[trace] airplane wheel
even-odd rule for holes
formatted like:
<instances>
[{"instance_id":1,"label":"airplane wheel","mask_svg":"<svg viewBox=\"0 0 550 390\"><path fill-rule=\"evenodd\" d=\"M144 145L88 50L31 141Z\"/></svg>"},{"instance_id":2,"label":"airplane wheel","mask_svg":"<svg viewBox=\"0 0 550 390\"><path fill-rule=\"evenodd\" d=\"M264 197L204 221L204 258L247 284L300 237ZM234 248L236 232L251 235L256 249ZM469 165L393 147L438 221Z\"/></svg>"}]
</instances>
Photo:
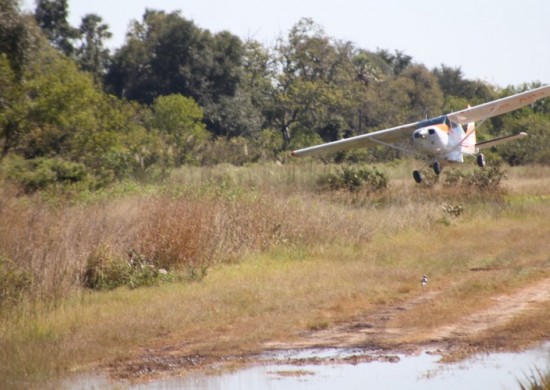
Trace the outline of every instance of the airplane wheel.
<instances>
[{"instance_id":1,"label":"airplane wheel","mask_svg":"<svg viewBox=\"0 0 550 390\"><path fill-rule=\"evenodd\" d=\"M483 154L478 154L477 157L477 164L478 166L484 168L486 164L485 157Z\"/></svg>"},{"instance_id":2,"label":"airplane wheel","mask_svg":"<svg viewBox=\"0 0 550 390\"><path fill-rule=\"evenodd\" d=\"M422 176L420 172L416 170L414 171L413 172L413 177L416 183L421 183L422 181Z\"/></svg>"},{"instance_id":3,"label":"airplane wheel","mask_svg":"<svg viewBox=\"0 0 550 390\"><path fill-rule=\"evenodd\" d=\"M435 161L432 166L433 169L435 174L438 175L441 173L441 164L437 161Z\"/></svg>"}]
</instances>

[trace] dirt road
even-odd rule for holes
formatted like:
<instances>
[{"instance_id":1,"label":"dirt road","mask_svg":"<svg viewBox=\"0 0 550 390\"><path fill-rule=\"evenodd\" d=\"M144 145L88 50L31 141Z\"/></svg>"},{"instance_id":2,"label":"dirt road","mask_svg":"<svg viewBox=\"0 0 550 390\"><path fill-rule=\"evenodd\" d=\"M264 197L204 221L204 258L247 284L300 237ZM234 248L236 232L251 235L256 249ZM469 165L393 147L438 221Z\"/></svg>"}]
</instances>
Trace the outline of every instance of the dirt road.
<instances>
[{"instance_id":1,"label":"dirt road","mask_svg":"<svg viewBox=\"0 0 550 390\"><path fill-rule=\"evenodd\" d=\"M304 332L291 342L280 343L272 342L265 345L267 349L289 349L335 347L346 348L369 345L377 346L396 345L403 349L420 348L439 343L444 348L443 343L458 344L467 338L471 339L489 330L503 325L526 311L533 309L536 304L550 301L550 277L536 283L509 294L499 296L492 299L493 304L489 307L463 318L456 322L428 331L415 328L400 328L392 327L392 322L396 317L421 305L427 304L438 299L439 291L428 291L413 299L395 306L386 306L377 311L358 318L351 322L320 330ZM415 340L412 346L408 340Z\"/></svg>"}]
</instances>

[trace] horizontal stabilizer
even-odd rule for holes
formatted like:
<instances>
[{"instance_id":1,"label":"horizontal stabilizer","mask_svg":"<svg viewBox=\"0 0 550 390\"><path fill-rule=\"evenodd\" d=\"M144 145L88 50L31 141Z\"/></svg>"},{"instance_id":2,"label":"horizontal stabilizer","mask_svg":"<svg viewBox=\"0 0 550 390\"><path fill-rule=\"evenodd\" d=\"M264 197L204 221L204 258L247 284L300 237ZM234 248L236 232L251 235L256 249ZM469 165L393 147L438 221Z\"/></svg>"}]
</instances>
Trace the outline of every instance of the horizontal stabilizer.
<instances>
[{"instance_id":1,"label":"horizontal stabilizer","mask_svg":"<svg viewBox=\"0 0 550 390\"><path fill-rule=\"evenodd\" d=\"M523 132L514 135L506 136L486 141L481 142L476 144L476 147L480 149L491 147L500 144L509 142L527 136L527 133Z\"/></svg>"}]
</instances>

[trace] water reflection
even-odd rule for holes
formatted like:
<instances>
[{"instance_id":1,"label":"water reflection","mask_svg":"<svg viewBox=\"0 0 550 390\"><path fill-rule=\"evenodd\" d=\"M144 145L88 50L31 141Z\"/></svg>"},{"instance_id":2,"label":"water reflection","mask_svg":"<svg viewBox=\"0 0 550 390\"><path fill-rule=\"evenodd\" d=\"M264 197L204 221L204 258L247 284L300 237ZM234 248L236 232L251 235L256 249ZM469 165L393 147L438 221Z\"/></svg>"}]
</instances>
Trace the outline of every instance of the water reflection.
<instances>
[{"instance_id":1,"label":"water reflection","mask_svg":"<svg viewBox=\"0 0 550 390\"><path fill-rule=\"evenodd\" d=\"M550 359L550 343L538 348L517 354L511 353L492 354L473 358L458 364L438 364L439 356L423 353L417 356L399 356L399 362L379 361L356 364L301 365L275 364L257 366L218 376L196 376L153 383L135 387L141 390L201 389L205 390L224 389L244 390L249 389L347 389L381 388L388 389L447 389L481 388L519 389L518 379L523 380L537 368L546 373ZM324 354L336 353L345 354L345 351L329 350ZM302 351L301 354L311 354L311 351ZM280 361L288 361L287 355Z\"/></svg>"},{"instance_id":2,"label":"water reflection","mask_svg":"<svg viewBox=\"0 0 550 390\"><path fill-rule=\"evenodd\" d=\"M472 388L495 389L519 389L519 379L525 384L529 375L538 370L548 373L550 360L550 342L540 347L520 353L503 353L480 356L455 364L445 364L437 363L440 357L426 352L416 356L399 355L399 359L374 359L370 363L347 364L287 364L288 362L317 354L323 358L331 359L331 354L337 357L333 360L340 362L347 357L358 352L347 350L299 351L287 352L283 354L263 357L271 363L242 369L237 371L216 376L195 375L184 378L176 378L123 388L142 390L164 390L187 389L216 390L280 389L289 390L316 389L359 389L372 388L395 389L442 389L446 390ZM88 381L87 386L70 388L104 389L105 383L97 383L97 388Z\"/></svg>"}]
</instances>

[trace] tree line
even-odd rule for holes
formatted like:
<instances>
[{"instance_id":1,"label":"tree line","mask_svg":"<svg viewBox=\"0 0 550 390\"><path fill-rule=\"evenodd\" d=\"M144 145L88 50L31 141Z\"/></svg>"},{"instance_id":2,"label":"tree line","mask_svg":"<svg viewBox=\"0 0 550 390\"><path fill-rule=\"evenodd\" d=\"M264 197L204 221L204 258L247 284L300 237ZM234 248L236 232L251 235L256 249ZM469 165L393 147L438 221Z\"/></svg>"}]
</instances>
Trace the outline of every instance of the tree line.
<instances>
[{"instance_id":1,"label":"tree line","mask_svg":"<svg viewBox=\"0 0 550 390\"><path fill-rule=\"evenodd\" d=\"M327 35L322 27L309 18L301 19L270 48L252 40L243 40L228 31L213 33L176 12L145 9L142 19L131 22L124 44L112 53L105 45L111 35L108 25L96 14L84 15L78 28L68 23L68 0L37 0L34 13L23 13L17 0L1 0L0 7L0 162L4 175L22 181L30 190L61 181L86 181L101 185L120 178L158 174L183 164L245 163L285 157L291 149L380 129L459 109L540 85L536 82L500 89L481 81L466 79L460 69L443 65L430 70L403 52L380 49L370 51ZM482 134L492 136L519 131L529 131L527 140L503 146L494 157L510 164L550 163L550 137L548 133L550 102L545 100L506 116L486 121ZM330 157L339 161L375 161L400 157L396 151L381 149L361 150Z\"/></svg>"}]
</instances>

